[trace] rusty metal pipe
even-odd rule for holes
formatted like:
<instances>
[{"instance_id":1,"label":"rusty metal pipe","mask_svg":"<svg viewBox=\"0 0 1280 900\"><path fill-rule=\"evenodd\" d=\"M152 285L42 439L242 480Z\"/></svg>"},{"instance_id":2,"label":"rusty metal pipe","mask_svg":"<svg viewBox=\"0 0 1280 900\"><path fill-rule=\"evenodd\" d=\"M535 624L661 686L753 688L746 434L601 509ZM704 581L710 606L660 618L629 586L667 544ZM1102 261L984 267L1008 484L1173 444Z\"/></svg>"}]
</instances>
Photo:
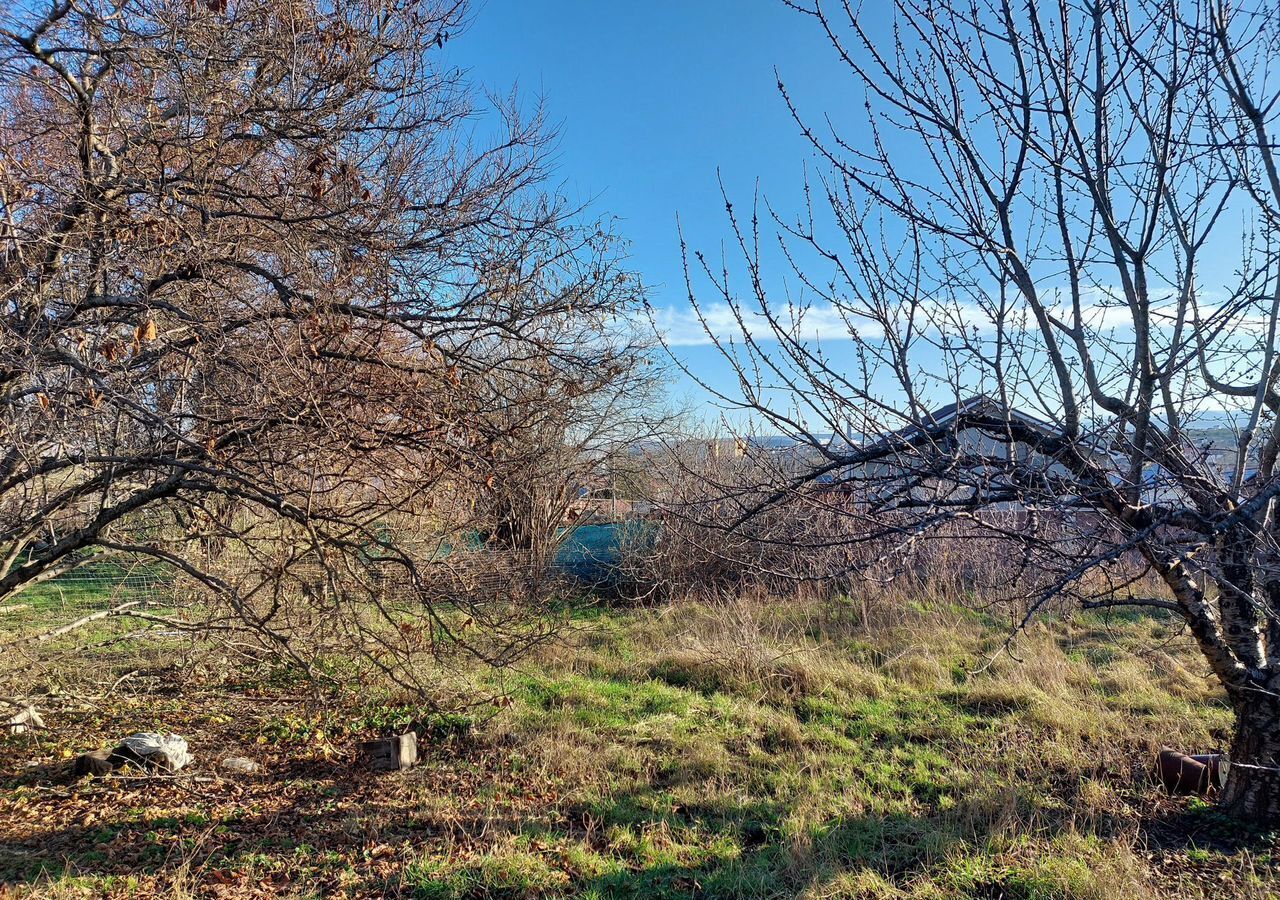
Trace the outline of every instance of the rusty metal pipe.
<instances>
[{"instance_id":1,"label":"rusty metal pipe","mask_svg":"<svg viewBox=\"0 0 1280 900\"><path fill-rule=\"evenodd\" d=\"M1225 779L1226 765L1222 754L1204 754L1192 756L1164 747L1157 760L1156 773L1158 779L1171 794L1196 794L1203 796L1220 788Z\"/></svg>"}]
</instances>

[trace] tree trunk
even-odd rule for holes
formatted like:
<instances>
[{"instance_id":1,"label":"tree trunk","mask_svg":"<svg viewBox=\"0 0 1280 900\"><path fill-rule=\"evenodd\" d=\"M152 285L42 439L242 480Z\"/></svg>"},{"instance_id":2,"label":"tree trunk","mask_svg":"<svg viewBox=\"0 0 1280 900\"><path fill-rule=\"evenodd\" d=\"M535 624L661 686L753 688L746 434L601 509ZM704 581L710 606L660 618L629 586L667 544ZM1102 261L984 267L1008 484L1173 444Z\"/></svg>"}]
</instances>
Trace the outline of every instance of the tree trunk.
<instances>
[{"instance_id":1,"label":"tree trunk","mask_svg":"<svg viewBox=\"0 0 1280 900\"><path fill-rule=\"evenodd\" d=\"M1280 701L1255 693L1250 697L1235 702L1237 718L1236 729L1229 757L1231 765L1221 799L1221 807L1240 819L1265 828L1280 827Z\"/></svg>"}]
</instances>

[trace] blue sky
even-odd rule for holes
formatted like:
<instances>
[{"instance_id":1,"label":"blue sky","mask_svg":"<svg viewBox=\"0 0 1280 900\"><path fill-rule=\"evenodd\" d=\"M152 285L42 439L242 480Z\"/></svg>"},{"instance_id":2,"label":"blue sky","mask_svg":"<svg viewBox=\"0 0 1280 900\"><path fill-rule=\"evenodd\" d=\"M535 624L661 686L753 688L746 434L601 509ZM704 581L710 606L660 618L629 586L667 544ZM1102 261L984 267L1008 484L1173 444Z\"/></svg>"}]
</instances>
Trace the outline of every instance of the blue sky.
<instances>
[{"instance_id":1,"label":"blue sky","mask_svg":"<svg viewBox=\"0 0 1280 900\"><path fill-rule=\"evenodd\" d=\"M776 87L780 75L807 121L821 127L823 115L830 116L842 137L854 146L869 140L863 91L814 20L787 8L781 0L475 0L473 26L448 48L457 63L469 69L476 83L504 94L515 84L528 100L543 97L551 120L560 129L559 174L570 197L592 201L594 212L618 216L618 231L631 242L630 266L644 277L655 305L665 310L678 354L706 381L734 395L734 374L714 348L687 340L696 333L682 274L677 215L690 246L715 258L729 233L717 179L718 170L740 212L749 204L755 184L780 212L790 216L802 211L805 166L813 176L830 170L801 134ZM1227 231L1221 254L1211 254L1200 272L1209 284L1238 265L1240 250ZM764 282L775 303L794 286L777 254L765 258ZM705 421L717 418L709 398L685 378L672 391ZM826 329L822 344L837 364L853 350L842 328ZM860 7L871 28L890 26L875 4ZM941 374L940 355L928 350L914 361ZM929 165L916 143L907 141L901 153ZM742 265L729 268L741 285ZM708 300L704 282L699 300ZM939 403L955 398L940 393Z\"/></svg>"},{"instance_id":2,"label":"blue sky","mask_svg":"<svg viewBox=\"0 0 1280 900\"><path fill-rule=\"evenodd\" d=\"M749 201L757 177L763 191L785 211L799 208L805 163L815 156L791 119L776 88L775 65L796 97L815 112L849 109L856 122L862 99L813 22L785 8L779 0L660 0L642 3L619 0L478 0L473 26L451 46L451 53L479 85L504 93L513 85L530 101L542 95L551 120L559 129L558 173L571 197L592 201L594 211L618 216L618 231L631 242L630 266L644 276L655 305L671 309L673 338L691 335L677 232L677 214L690 245L715 254L727 230L716 170L741 205ZM678 352L714 383L728 384L729 370L711 347L682 345ZM686 382L675 388L677 397L702 400Z\"/></svg>"},{"instance_id":3,"label":"blue sky","mask_svg":"<svg viewBox=\"0 0 1280 900\"><path fill-rule=\"evenodd\" d=\"M617 231L630 242L629 267L641 274L681 358L703 379L733 395L734 373L714 348L698 341L700 331L688 304L679 248L677 216L690 246L714 259L729 233L718 182L718 172L741 212L749 205L755 185L785 215L802 209L804 176L828 171L790 116L775 82L780 75L808 121L820 126L824 114L832 118L841 136L855 146L868 140L863 91L814 21L774 0L473 0L471 27L445 46L450 61L467 69L474 84L505 96L514 86L530 105L540 98L559 135L556 176L571 199L589 203L593 214L617 217ZM1241 254L1227 228L1221 253L1209 255L1206 284L1229 274ZM794 286L776 252L765 258L765 283L775 304ZM687 401L700 419L715 419L716 411L688 379L679 379L671 392L677 401ZM853 351L842 328L826 328L822 342L838 367ZM871 27L888 25L885 7L867 3L862 9ZM941 374L940 355L927 349L915 362L926 371ZM914 142L906 141L894 152L928 162ZM731 274L742 284L742 264L731 261ZM704 282L699 296L709 300Z\"/></svg>"}]
</instances>

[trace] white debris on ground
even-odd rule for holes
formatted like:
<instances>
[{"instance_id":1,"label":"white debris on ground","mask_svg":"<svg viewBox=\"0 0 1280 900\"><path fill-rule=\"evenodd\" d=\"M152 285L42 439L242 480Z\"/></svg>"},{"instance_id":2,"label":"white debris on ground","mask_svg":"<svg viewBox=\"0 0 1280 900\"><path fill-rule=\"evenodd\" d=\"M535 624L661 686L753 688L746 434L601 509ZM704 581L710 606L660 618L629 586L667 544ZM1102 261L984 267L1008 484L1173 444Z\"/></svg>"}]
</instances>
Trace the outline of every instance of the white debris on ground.
<instances>
[{"instance_id":1,"label":"white debris on ground","mask_svg":"<svg viewBox=\"0 0 1280 900\"><path fill-rule=\"evenodd\" d=\"M37 730L45 728L44 721L34 706L28 706L9 719L5 726L11 734L20 734L32 730Z\"/></svg>"},{"instance_id":2,"label":"white debris on ground","mask_svg":"<svg viewBox=\"0 0 1280 900\"><path fill-rule=\"evenodd\" d=\"M186 739L174 734L138 733L123 739L116 753L126 749L145 762L155 762L160 767L172 772L176 772L191 762L192 757L188 750L188 745Z\"/></svg>"},{"instance_id":3,"label":"white debris on ground","mask_svg":"<svg viewBox=\"0 0 1280 900\"><path fill-rule=\"evenodd\" d=\"M258 763L245 757L227 757L221 761L220 767L226 771L238 774L254 774L258 772L260 768Z\"/></svg>"}]
</instances>

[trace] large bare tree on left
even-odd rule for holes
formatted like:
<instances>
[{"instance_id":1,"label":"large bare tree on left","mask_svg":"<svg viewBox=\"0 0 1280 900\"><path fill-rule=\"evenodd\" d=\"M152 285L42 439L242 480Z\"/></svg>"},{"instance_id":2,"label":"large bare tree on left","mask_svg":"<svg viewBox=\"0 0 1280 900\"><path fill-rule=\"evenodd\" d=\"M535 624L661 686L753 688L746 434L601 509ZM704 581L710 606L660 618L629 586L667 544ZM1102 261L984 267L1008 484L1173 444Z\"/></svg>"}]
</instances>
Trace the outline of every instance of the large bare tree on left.
<instances>
[{"instance_id":1,"label":"large bare tree on left","mask_svg":"<svg viewBox=\"0 0 1280 900\"><path fill-rule=\"evenodd\" d=\"M494 458L513 442L480 424L519 419L501 406L517 401L500 386L536 367L551 393L605 392L636 377L636 346L615 325L637 300L638 285L617 268L614 238L548 189L545 153L550 137L537 110L528 115L514 100L482 102L443 54L469 15L462 0L36 0L0 11L0 599L106 554L148 554L221 594L235 614L280 636L299 623L280 623L278 575L301 558L355 582L373 559L411 594L425 592L424 564L440 557L403 536L460 528L478 492L494 491ZM158 524L196 538L275 547L252 582L235 583L170 541L156 540Z\"/></svg>"}]
</instances>

